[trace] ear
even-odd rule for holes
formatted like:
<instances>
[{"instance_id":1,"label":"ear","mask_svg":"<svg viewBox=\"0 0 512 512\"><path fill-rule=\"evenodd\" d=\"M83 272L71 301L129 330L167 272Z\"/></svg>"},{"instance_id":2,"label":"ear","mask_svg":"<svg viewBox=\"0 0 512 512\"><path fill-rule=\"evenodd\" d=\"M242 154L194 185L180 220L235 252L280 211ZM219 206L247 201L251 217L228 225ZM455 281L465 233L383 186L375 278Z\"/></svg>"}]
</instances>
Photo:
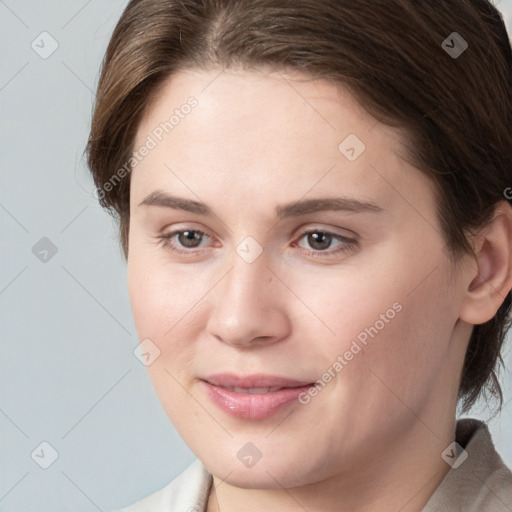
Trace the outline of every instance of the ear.
<instances>
[{"instance_id":1,"label":"ear","mask_svg":"<svg viewBox=\"0 0 512 512\"><path fill-rule=\"evenodd\" d=\"M476 325L484 323L493 318L501 305L512 288L512 207L508 202L502 201L496 210L492 220L475 235L474 242L475 257L469 261L468 272L468 279L469 283L461 307L460 318L470 324Z\"/></svg>"}]
</instances>

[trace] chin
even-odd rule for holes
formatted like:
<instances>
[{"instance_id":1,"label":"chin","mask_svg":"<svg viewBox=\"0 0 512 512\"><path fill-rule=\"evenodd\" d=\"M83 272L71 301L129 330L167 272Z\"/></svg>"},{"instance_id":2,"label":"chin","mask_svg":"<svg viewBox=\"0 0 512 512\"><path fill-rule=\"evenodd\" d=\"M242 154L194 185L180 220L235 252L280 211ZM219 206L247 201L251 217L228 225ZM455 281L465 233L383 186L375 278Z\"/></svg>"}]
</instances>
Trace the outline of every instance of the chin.
<instances>
[{"instance_id":1,"label":"chin","mask_svg":"<svg viewBox=\"0 0 512 512\"><path fill-rule=\"evenodd\" d=\"M206 459L199 457L209 472L232 486L249 489L277 489L298 487L310 484L320 476L310 467L305 468L303 464L306 456L295 456L292 460L288 460L278 455L274 457L264 456L251 467L245 467L236 457L232 459L223 458L219 460L217 452L217 456Z\"/></svg>"}]
</instances>

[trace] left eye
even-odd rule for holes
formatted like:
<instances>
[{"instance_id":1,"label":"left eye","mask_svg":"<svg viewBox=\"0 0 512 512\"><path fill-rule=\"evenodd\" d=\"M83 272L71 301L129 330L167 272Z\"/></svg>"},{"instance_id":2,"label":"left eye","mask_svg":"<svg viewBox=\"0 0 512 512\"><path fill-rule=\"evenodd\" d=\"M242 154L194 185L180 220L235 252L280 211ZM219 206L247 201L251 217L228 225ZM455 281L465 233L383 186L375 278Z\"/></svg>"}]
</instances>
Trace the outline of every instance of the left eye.
<instances>
[{"instance_id":1,"label":"left eye","mask_svg":"<svg viewBox=\"0 0 512 512\"><path fill-rule=\"evenodd\" d=\"M302 235L301 240L305 237L309 246L313 249L317 251L323 251L330 248L333 240L337 239L343 241L348 240L343 237L326 232L317 230L313 231L310 231Z\"/></svg>"},{"instance_id":2,"label":"left eye","mask_svg":"<svg viewBox=\"0 0 512 512\"><path fill-rule=\"evenodd\" d=\"M299 239L299 241L306 238L308 245L314 250L305 250L306 256L310 256L316 258L325 258L341 256L341 253L347 253L357 249L358 243L356 239L349 238L326 231L318 229L314 229L303 234ZM333 240L337 240L339 243L335 246L334 250L327 251L326 249L330 248Z\"/></svg>"}]
</instances>

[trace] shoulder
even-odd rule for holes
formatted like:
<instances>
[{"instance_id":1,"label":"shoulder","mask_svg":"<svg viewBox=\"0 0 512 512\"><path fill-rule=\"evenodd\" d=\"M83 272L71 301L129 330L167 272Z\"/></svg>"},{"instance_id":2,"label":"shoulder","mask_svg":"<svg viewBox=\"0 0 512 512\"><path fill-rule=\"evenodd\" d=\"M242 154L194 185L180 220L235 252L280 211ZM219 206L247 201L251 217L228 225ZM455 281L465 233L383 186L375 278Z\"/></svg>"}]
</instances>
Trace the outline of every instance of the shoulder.
<instances>
[{"instance_id":1,"label":"shoulder","mask_svg":"<svg viewBox=\"0 0 512 512\"><path fill-rule=\"evenodd\" d=\"M167 512L178 510L185 512L203 512L206 506L212 481L212 476L206 469L201 462L197 459L171 482L163 488L141 500L123 509L113 512Z\"/></svg>"},{"instance_id":2,"label":"shoulder","mask_svg":"<svg viewBox=\"0 0 512 512\"><path fill-rule=\"evenodd\" d=\"M490 433L486 424L479 420L471 418L465 418L458 421L456 427L456 442L460 447L452 467L434 493L422 512L462 511L467 512L509 512L512 498L512 472L504 463L494 446Z\"/></svg>"}]
</instances>

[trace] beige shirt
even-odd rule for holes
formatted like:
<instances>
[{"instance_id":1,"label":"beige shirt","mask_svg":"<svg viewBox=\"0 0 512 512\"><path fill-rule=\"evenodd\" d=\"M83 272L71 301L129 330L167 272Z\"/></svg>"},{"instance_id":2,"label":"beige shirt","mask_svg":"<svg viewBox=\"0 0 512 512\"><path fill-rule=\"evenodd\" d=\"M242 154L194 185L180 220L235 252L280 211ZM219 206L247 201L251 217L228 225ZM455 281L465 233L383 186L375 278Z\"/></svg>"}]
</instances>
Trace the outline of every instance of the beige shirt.
<instances>
[{"instance_id":1,"label":"beige shirt","mask_svg":"<svg viewBox=\"0 0 512 512\"><path fill-rule=\"evenodd\" d=\"M456 442L467 451L467 459L455 469L456 463L448 472L421 512L512 512L512 474L495 449L488 429L485 423L470 417L457 421L456 430ZM213 478L200 461L196 461L164 488L129 507L118 512L205 512Z\"/></svg>"}]
</instances>

